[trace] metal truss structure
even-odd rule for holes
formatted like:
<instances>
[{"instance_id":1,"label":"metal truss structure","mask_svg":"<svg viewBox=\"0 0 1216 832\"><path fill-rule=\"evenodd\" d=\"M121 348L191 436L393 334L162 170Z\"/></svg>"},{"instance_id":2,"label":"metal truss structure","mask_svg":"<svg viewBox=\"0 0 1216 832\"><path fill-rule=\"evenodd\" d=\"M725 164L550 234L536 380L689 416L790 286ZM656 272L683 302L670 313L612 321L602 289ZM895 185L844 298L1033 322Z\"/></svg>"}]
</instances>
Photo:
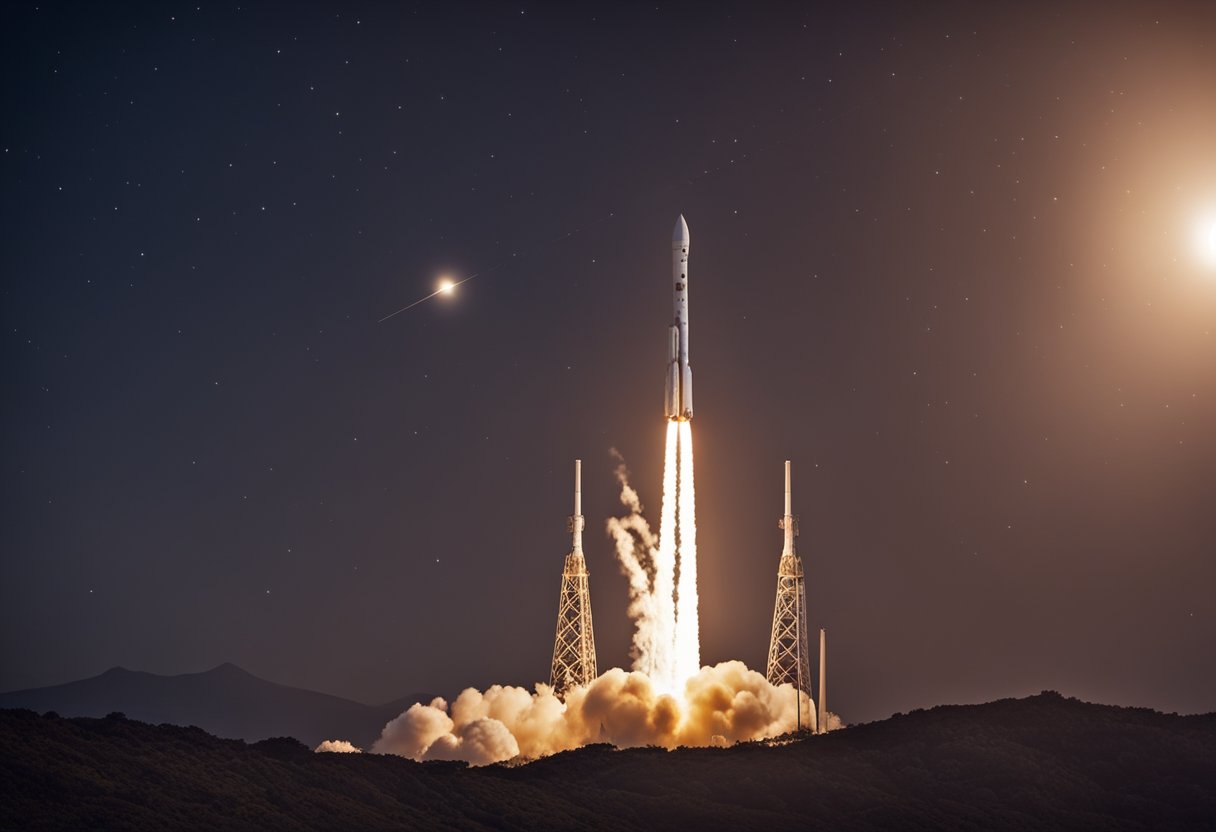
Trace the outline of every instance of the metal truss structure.
<instances>
[{"instance_id":1,"label":"metal truss structure","mask_svg":"<svg viewBox=\"0 0 1216 832\"><path fill-rule=\"evenodd\" d=\"M560 698L572 687L588 684L598 676L594 639L588 575L582 544L582 534L585 522L581 512L581 460L575 460L575 512L568 520L573 539L572 551L566 556L561 583L556 631L551 670L550 684Z\"/></svg>"},{"instance_id":2,"label":"metal truss structure","mask_svg":"<svg viewBox=\"0 0 1216 832\"><path fill-rule=\"evenodd\" d=\"M801 559L795 551L794 540L798 533L798 522L791 512L790 461L785 462L785 513L778 524L784 531L784 548L779 563L777 587L766 673L768 681L775 685L790 683L810 698L811 694L809 667L811 659L808 647L806 616L805 576ZM814 709L808 709L807 720L813 727L816 721ZM799 702L799 722L803 721Z\"/></svg>"}]
</instances>

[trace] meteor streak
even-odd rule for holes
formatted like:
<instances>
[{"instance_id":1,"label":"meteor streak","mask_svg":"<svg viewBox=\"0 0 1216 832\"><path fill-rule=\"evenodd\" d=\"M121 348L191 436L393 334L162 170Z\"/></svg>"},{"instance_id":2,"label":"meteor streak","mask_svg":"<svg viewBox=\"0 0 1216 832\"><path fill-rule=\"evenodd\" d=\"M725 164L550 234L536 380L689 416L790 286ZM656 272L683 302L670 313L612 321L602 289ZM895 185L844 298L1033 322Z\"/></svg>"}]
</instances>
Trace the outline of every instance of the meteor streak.
<instances>
[{"instance_id":1,"label":"meteor streak","mask_svg":"<svg viewBox=\"0 0 1216 832\"><path fill-rule=\"evenodd\" d=\"M416 306L441 294L452 294L456 288L478 276L478 274L473 274L459 281L454 282L449 279L442 280L437 289L433 292L390 314L380 319L377 323L381 323Z\"/></svg>"}]
</instances>

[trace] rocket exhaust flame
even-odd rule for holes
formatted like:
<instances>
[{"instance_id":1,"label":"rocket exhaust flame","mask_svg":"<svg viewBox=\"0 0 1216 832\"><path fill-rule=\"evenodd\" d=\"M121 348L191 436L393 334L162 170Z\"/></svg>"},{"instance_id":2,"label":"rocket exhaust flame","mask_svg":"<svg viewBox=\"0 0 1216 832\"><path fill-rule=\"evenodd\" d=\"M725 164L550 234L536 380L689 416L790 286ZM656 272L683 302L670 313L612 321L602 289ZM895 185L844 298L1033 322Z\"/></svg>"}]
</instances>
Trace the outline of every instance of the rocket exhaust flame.
<instances>
[{"instance_id":1,"label":"rocket exhaust flame","mask_svg":"<svg viewBox=\"0 0 1216 832\"><path fill-rule=\"evenodd\" d=\"M675 630L675 681L681 686L700 670L699 626L694 474L691 425L687 420L675 423L679 430L678 529L679 573Z\"/></svg>"},{"instance_id":2,"label":"rocket exhaust flame","mask_svg":"<svg viewBox=\"0 0 1216 832\"><path fill-rule=\"evenodd\" d=\"M662 506L657 541L643 515L637 492L629 485L623 461L616 470L623 504L631 511L629 517L609 519L606 529L615 542L618 564L629 582L629 612L635 626L631 652L634 670L645 673L658 693L677 694L700 668L698 597L697 586L695 501L691 425L687 421L672 420L667 423ZM646 563L639 555L639 549L649 555Z\"/></svg>"},{"instance_id":3,"label":"rocket exhaust flame","mask_svg":"<svg viewBox=\"0 0 1216 832\"><path fill-rule=\"evenodd\" d=\"M652 659L643 661L641 665L653 667L653 682L661 692L672 693L677 689L674 656L675 644L676 612L674 595L677 551L676 522L678 475L677 461L678 447L678 425L674 421L668 423L666 434L663 485L659 532L659 543L654 566L653 593L656 612L654 655Z\"/></svg>"}]
</instances>

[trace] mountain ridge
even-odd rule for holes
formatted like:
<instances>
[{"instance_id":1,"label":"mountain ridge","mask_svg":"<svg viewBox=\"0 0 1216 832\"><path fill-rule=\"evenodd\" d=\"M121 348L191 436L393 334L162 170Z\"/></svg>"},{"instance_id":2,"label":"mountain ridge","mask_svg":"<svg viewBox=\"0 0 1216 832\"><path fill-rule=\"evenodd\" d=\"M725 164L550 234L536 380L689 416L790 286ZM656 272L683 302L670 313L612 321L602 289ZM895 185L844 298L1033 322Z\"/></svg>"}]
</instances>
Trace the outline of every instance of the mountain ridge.
<instances>
[{"instance_id":1,"label":"mountain ridge","mask_svg":"<svg viewBox=\"0 0 1216 832\"><path fill-rule=\"evenodd\" d=\"M287 685L263 679L228 661L206 670L185 674L164 675L114 666L94 676L57 685L0 693L0 708L27 708L39 712L52 711L67 717L98 717L117 711L133 719L155 724L194 725L221 737L254 741L277 736L291 736L313 746L325 739L346 739L364 747L375 740L386 722L398 715L411 701L429 701L431 694L414 694L382 704L370 705L330 694Z\"/></svg>"}]
</instances>

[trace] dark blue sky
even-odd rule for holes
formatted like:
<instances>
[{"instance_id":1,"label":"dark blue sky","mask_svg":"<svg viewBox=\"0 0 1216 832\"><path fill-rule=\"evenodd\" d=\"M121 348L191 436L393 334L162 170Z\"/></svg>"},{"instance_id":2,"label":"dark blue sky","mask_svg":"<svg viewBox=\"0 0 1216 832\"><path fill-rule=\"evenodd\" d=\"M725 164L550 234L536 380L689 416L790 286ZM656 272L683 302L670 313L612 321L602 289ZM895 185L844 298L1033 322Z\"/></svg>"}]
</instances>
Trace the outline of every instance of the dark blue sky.
<instances>
[{"instance_id":1,"label":"dark blue sky","mask_svg":"<svg viewBox=\"0 0 1216 832\"><path fill-rule=\"evenodd\" d=\"M1216 519L1216 268L1197 259L1191 228L1216 208L1216 12L1205 3L901 7L614 5L595 12L571 5L207 4L11 4L2 11L3 48L3 466L0 481L0 689L57 683L121 666L184 673L230 660L263 677L371 701L495 682L529 683L547 677L574 457L583 457L590 571L600 668L627 663L625 588L601 529L617 507L609 448L623 452L646 503L658 508L671 223L683 211L689 224L703 658L764 666L780 542L781 460L792 458L812 626L831 631L832 708L854 722L914 707L1055 689L1092 699L1186 711L1216 709ZM440 274L479 275L457 292L378 324L378 319L431 291Z\"/></svg>"}]
</instances>

